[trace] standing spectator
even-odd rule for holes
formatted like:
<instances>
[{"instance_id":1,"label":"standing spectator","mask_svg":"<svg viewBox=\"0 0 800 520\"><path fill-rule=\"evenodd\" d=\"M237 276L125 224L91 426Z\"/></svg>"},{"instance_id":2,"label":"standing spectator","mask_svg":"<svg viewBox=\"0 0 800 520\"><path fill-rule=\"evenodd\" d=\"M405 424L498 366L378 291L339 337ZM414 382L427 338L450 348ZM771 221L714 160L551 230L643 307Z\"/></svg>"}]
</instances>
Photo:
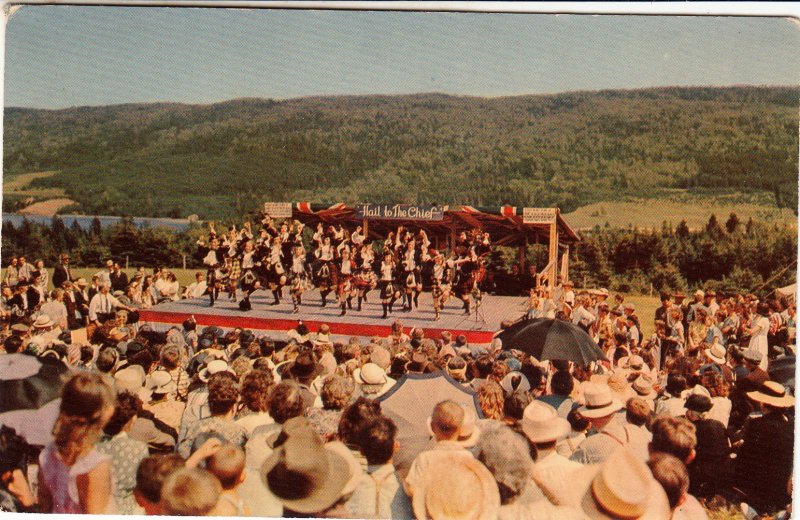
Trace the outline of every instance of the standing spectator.
<instances>
[{"instance_id":1,"label":"standing spectator","mask_svg":"<svg viewBox=\"0 0 800 520\"><path fill-rule=\"evenodd\" d=\"M78 372L63 387L59 414L53 430L54 441L41 452L39 459L39 502L41 512L92 514L111 514L114 510L110 457L100 453L95 446L100 437L103 428L114 413L115 396L112 389L97 375L87 372Z\"/></svg>"},{"instance_id":2,"label":"standing spectator","mask_svg":"<svg viewBox=\"0 0 800 520\"><path fill-rule=\"evenodd\" d=\"M150 392L150 401L143 407L152 413L156 418L169 426L176 432L180 431L181 419L186 406L184 402L176 399L177 386L169 373L165 370L157 369L148 376L148 388Z\"/></svg>"},{"instance_id":3,"label":"standing spectator","mask_svg":"<svg viewBox=\"0 0 800 520\"><path fill-rule=\"evenodd\" d=\"M111 285L112 291L125 291L129 283L127 274L121 270L119 263L114 263L111 271L109 275L109 280Z\"/></svg>"},{"instance_id":4,"label":"standing spectator","mask_svg":"<svg viewBox=\"0 0 800 520\"><path fill-rule=\"evenodd\" d=\"M712 496L723 491L729 483L730 475L730 446L724 425L720 422L707 416L713 405L711 399L704 395L695 394L688 397L686 404L686 418L693 423L696 429L697 445L695 458L688 466L690 478L690 489L692 494L701 497Z\"/></svg>"},{"instance_id":5,"label":"standing spectator","mask_svg":"<svg viewBox=\"0 0 800 520\"><path fill-rule=\"evenodd\" d=\"M15 255L11 260L10 264L7 266L5 276L2 282L12 288L16 287L19 281L19 276L18 259Z\"/></svg>"},{"instance_id":6,"label":"standing spectator","mask_svg":"<svg viewBox=\"0 0 800 520\"><path fill-rule=\"evenodd\" d=\"M180 348L174 344L168 344L161 348L159 366L169 373L175 385L175 390L173 394L168 397L175 399L186 402L190 380L189 375L181 365L181 357Z\"/></svg>"},{"instance_id":7,"label":"standing spectator","mask_svg":"<svg viewBox=\"0 0 800 520\"><path fill-rule=\"evenodd\" d=\"M127 435L141 410L142 403L138 397L126 392L117 396L117 402L114 413L104 428L105 438L98 445L98 451L111 457L112 472L115 486L113 494L119 514L142 514L137 505L133 493L136 483L136 471L141 461L149 455L147 444L140 441L132 439Z\"/></svg>"},{"instance_id":8,"label":"standing spectator","mask_svg":"<svg viewBox=\"0 0 800 520\"><path fill-rule=\"evenodd\" d=\"M42 300L45 301L48 293L48 287L50 279L49 273L46 269L43 260L37 260L34 265L36 274L37 272L39 277L36 277L37 283L37 289L42 296Z\"/></svg>"},{"instance_id":9,"label":"standing spectator","mask_svg":"<svg viewBox=\"0 0 800 520\"><path fill-rule=\"evenodd\" d=\"M580 444L570 459L583 464L592 464L604 462L615 451L620 447L627 446L630 441L629 427L616 419L617 412L625 406L617 399L613 398L611 390L606 384L594 383L589 383L584 386L584 394L586 405L578 409L580 414L590 420L593 428L597 433L589 437Z\"/></svg>"},{"instance_id":10,"label":"standing spectator","mask_svg":"<svg viewBox=\"0 0 800 520\"><path fill-rule=\"evenodd\" d=\"M72 277L71 269L69 265L70 261L70 256L67 254L60 254L60 263L55 266L52 279L54 288L62 288L65 281L74 281Z\"/></svg>"},{"instance_id":11,"label":"standing spectator","mask_svg":"<svg viewBox=\"0 0 800 520\"><path fill-rule=\"evenodd\" d=\"M33 279L32 275L35 268L30 264L26 262L26 258L24 256L20 256L19 258L17 271L18 275L18 280L21 282L29 282Z\"/></svg>"},{"instance_id":12,"label":"standing spectator","mask_svg":"<svg viewBox=\"0 0 800 520\"><path fill-rule=\"evenodd\" d=\"M747 329L747 333L751 338L747 349L758 351L762 356L758 366L763 370L767 371L769 349L768 348L768 336L770 329L770 306L765 302L759 302L756 307L756 313Z\"/></svg>"},{"instance_id":13,"label":"standing spectator","mask_svg":"<svg viewBox=\"0 0 800 520\"><path fill-rule=\"evenodd\" d=\"M580 463L572 461L557 452L556 447L558 441L566 437L569 433L571 428L569 422L558 415L553 407L540 401L534 401L525 408L521 423L522 429L529 442L535 446L537 452L536 469L539 481L556 481L562 479L569 473L580 467Z\"/></svg>"},{"instance_id":14,"label":"standing spectator","mask_svg":"<svg viewBox=\"0 0 800 520\"><path fill-rule=\"evenodd\" d=\"M355 389L352 380L339 375L327 376L323 384L321 391L322 407L312 407L306 409L305 414L314 430L327 442L335 438L342 410L349 402Z\"/></svg>"},{"instance_id":15,"label":"standing spectator","mask_svg":"<svg viewBox=\"0 0 800 520\"><path fill-rule=\"evenodd\" d=\"M787 491L793 464L793 424L787 416L787 411L796 404L794 397L787 395L786 389L777 382L767 381L757 390L746 395L759 406L764 416L751 419L745 427L744 439L735 462L735 485L746 494L747 503L760 512L770 512L784 507L792 500Z\"/></svg>"},{"instance_id":16,"label":"standing spectator","mask_svg":"<svg viewBox=\"0 0 800 520\"><path fill-rule=\"evenodd\" d=\"M688 492L690 479L685 465L675 457L664 453L655 453L648 462L654 478L660 483L666 494L672 511L671 520L707 520L707 514L698 500Z\"/></svg>"}]
</instances>

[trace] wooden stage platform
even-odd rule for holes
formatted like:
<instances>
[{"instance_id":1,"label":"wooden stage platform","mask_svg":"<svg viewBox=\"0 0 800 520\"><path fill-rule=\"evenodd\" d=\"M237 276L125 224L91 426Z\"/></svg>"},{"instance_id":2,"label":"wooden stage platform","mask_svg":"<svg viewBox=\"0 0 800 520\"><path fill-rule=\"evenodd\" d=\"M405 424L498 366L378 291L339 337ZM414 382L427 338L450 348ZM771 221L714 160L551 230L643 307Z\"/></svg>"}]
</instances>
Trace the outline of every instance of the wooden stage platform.
<instances>
[{"instance_id":1,"label":"wooden stage platform","mask_svg":"<svg viewBox=\"0 0 800 520\"><path fill-rule=\"evenodd\" d=\"M474 309L468 317L464 313L461 301L453 297L447 302L440 320L436 322L430 293L425 292L420 295L418 308L404 313L401 301L395 303L394 310L387 319L382 319L382 307L377 289L368 294L369 302L363 304L361 312L355 311L356 299L352 300L355 307L344 316L340 316L341 309L333 300L333 295L328 295L328 305L322 308L319 292L315 289L303 293L303 302L298 313L294 315L288 289L284 288L284 295L279 305L269 305L273 300L271 293L259 289L251 297L252 311L242 312L237 305L223 296L211 308L208 298L184 300L159 304L149 309L140 311L140 322L150 324L154 330L165 330L193 316L200 327L214 325L227 329L238 327L249 329L277 340L286 340L285 332L296 327L300 319L314 332L323 324L328 324L334 340L345 341L352 336L367 337L389 335L392 321L400 319L406 332L413 327L424 328L428 337L435 337L443 331L450 331L455 336L463 333L472 344L488 344L503 320L515 320L525 313L527 301L525 297L514 297L483 295L477 314Z\"/></svg>"}]
</instances>

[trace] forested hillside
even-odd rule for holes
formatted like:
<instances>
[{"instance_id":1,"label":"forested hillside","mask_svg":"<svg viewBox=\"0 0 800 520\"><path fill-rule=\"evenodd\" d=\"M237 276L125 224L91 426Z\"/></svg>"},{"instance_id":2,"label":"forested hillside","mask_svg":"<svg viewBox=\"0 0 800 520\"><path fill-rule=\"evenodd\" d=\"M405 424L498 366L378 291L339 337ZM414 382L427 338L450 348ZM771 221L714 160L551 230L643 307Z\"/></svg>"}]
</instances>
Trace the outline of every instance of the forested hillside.
<instances>
[{"instance_id":1,"label":"forested hillside","mask_svg":"<svg viewBox=\"0 0 800 520\"><path fill-rule=\"evenodd\" d=\"M309 98L286 100L243 99L209 105L151 104L72 108L59 111L5 108L5 175L53 169L59 173L32 181L34 187L62 188L80 207L68 208L82 213L185 217L196 212L202 219L235 217L267 201L467 203L477 205L560 206L565 213L584 205L625 196L651 197L668 188L727 190L745 193L770 192L776 205L796 209L799 89L779 87L736 87L732 88L668 88L492 98L456 97L435 94Z\"/></svg>"}]
</instances>

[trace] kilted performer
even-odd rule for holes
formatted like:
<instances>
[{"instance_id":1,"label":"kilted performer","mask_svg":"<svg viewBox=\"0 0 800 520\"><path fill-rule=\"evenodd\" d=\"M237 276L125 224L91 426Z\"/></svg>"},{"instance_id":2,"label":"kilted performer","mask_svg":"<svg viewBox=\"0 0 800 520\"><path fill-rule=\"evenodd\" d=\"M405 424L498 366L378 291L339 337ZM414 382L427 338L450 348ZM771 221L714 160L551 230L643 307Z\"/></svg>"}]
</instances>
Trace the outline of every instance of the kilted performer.
<instances>
[{"instance_id":1,"label":"kilted performer","mask_svg":"<svg viewBox=\"0 0 800 520\"><path fill-rule=\"evenodd\" d=\"M337 291L339 303L342 309L341 314L342 316L346 315L346 309L352 309L352 299L356 291L354 284L351 282L356 269L356 265L351 256L349 248L342 248L338 269L338 276Z\"/></svg>"},{"instance_id":2,"label":"kilted performer","mask_svg":"<svg viewBox=\"0 0 800 520\"><path fill-rule=\"evenodd\" d=\"M388 313L392 312L393 305L400 295L400 291L395 286L395 266L392 254L386 253L380 268L380 279L381 295L384 319L388 317Z\"/></svg>"},{"instance_id":3,"label":"kilted performer","mask_svg":"<svg viewBox=\"0 0 800 520\"><path fill-rule=\"evenodd\" d=\"M294 246L292 254L292 261L290 271L291 294L293 306L293 313L299 313L299 307L302 303L302 295L308 283L309 279L306 263L306 253L302 243Z\"/></svg>"}]
</instances>

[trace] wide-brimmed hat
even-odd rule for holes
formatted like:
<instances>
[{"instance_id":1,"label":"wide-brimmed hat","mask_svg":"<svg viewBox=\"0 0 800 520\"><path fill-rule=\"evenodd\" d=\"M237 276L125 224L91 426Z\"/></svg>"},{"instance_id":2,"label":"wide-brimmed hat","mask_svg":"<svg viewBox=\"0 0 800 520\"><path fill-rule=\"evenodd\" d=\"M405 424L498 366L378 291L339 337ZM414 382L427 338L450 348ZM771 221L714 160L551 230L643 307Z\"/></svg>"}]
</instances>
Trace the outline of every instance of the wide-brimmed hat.
<instances>
[{"instance_id":1,"label":"wide-brimmed hat","mask_svg":"<svg viewBox=\"0 0 800 520\"><path fill-rule=\"evenodd\" d=\"M226 361L221 359L214 359L209 361L205 367L199 371L198 378L203 382L207 382L212 375L222 372L228 372L235 375L235 372L231 369Z\"/></svg>"},{"instance_id":2,"label":"wide-brimmed hat","mask_svg":"<svg viewBox=\"0 0 800 520\"><path fill-rule=\"evenodd\" d=\"M583 387L584 397L586 404L579 408L579 413L585 417L590 418L596 418L605 417L614 413L623 408L623 403L619 400L613 397L611 389L608 385L593 383L590 382Z\"/></svg>"},{"instance_id":3,"label":"wide-brimmed hat","mask_svg":"<svg viewBox=\"0 0 800 520\"><path fill-rule=\"evenodd\" d=\"M541 401L535 400L525 408L522 419L521 424L523 431L530 441L534 443L543 443L552 442L567 436L571 428L568 421L559 416L555 408Z\"/></svg>"},{"instance_id":4,"label":"wide-brimmed hat","mask_svg":"<svg viewBox=\"0 0 800 520\"><path fill-rule=\"evenodd\" d=\"M125 368L118 371L114 374L115 383L114 384L116 389L119 393L128 392L135 394L142 390L144 386L146 377L144 370L140 365L130 365Z\"/></svg>"},{"instance_id":5,"label":"wide-brimmed hat","mask_svg":"<svg viewBox=\"0 0 800 520\"><path fill-rule=\"evenodd\" d=\"M86 280L83 278L79 278L75 281L75 285L76 285L80 287L84 287L88 285Z\"/></svg>"},{"instance_id":6,"label":"wide-brimmed hat","mask_svg":"<svg viewBox=\"0 0 800 520\"><path fill-rule=\"evenodd\" d=\"M296 358L289 368L289 372L293 377L306 379L305 378L315 377L320 371L320 367L311 353L302 353Z\"/></svg>"},{"instance_id":7,"label":"wide-brimmed hat","mask_svg":"<svg viewBox=\"0 0 800 520\"><path fill-rule=\"evenodd\" d=\"M667 497L662 487L655 479L645 463L630 448L621 448L612 453L604 463L584 466L574 470L558 481L537 481L547 496L556 504L575 508L581 511L587 518L602 520L628 519L669 520L671 512Z\"/></svg>"},{"instance_id":8,"label":"wide-brimmed hat","mask_svg":"<svg viewBox=\"0 0 800 520\"><path fill-rule=\"evenodd\" d=\"M787 393L785 387L779 383L774 381L765 381L758 390L747 392L747 396L752 400L776 407L781 408L786 408L794 406L795 402L795 398Z\"/></svg>"},{"instance_id":9,"label":"wide-brimmed hat","mask_svg":"<svg viewBox=\"0 0 800 520\"><path fill-rule=\"evenodd\" d=\"M608 289L604 288L602 288L597 291L598 294L596 295L601 296L609 296L609 292Z\"/></svg>"},{"instance_id":10,"label":"wide-brimmed hat","mask_svg":"<svg viewBox=\"0 0 800 520\"><path fill-rule=\"evenodd\" d=\"M726 361L726 351L725 347L720 344L716 343L709 348L704 351L707 358L719 364L724 364Z\"/></svg>"},{"instance_id":11,"label":"wide-brimmed hat","mask_svg":"<svg viewBox=\"0 0 800 520\"><path fill-rule=\"evenodd\" d=\"M386 372L381 367L374 363L367 363L362 367L356 369L353 373L353 377L356 383L363 385L381 385L381 386L387 382Z\"/></svg>"},{"instance_id":12,"label":"wide-brimmed hat","mask_svg":"<svg viewBox=\"0 0 800 520\"><path fill-rule=\"evenodd\" d=\"M638 371L643 369L645 365L644 359L640 356L636 355L627 356L624 363L621 366L626 369L629 369L634 371Z\"/></svg>"},{"instance_id":13,"label":"wide-brimmed hat","mask_svg":"<svg viewBox=\"0 0 800 520\"><path fill-rule=\"evenodd\" d=\"M147 388L153 393L162 394L166 394L177 390L177 386L173 380L171 375L165 370L157 370L148 375Z\"/></svg>"},{"instance_id":14,"label":"wide-brimmed hat","mask_svg":"<svg viewBox=\"0 0 800 520\"><path fill-rule=\"evenodd\" d=\"M619 370L614 372L608 377L607 384L613 395L611 396L617 398L624 404L628 398L632 397L634 392L632 390L627 378L628 372L623 370L619 372Z\"/></svg>"},{"instance_id":15,"label":"wide-brimmed hat","mask_svg":"<svg viewBox=\"0 0 800 520\"><path fill-rule=\"evenodd\" d=\"M655 399L657 393L654 388L652 380L644 375L640 375L632 382L631 387L638 396L645 399Z\"/></svg>"},{"instance_id":16,"label":"wide-brimmed hat","mask_svg":"<svg viewBox=\"0 0 800 520\"><path fill-rule=\"evenodd\" d=\"M352 478L350 465L346 459L334 449L326 449L321 438L303 417L297 417L286 422L279 437L282 442L276 446L270 457L263 464L260 473L263 482L284 507L292 511L307 514L321 512L332 506L343 494L346 486Z\"/></svg>"},{"instance_id":17,"label":"wide-brimmed hat","mask_svg":"<svg viewBox=\"0 0 800 520\"><path fill-rule=\"evenodd\" d=\"M380 346L375 346L370 355L370 362L374 363L385 370L391 365L391 355L389 351L385 348Z\"/></svg>"},{"instance_id":18,"label":"wide-brimmed hat","mask_svg":"<svg viewBox=\"0 0 800 520\"><path fill-rule=\"evenodd\" d=\"M471 518L477 520L488 520L496 518L500 507L500 498L497 484L491 472L477 460L471 457L464 457L452 452L442 452L442 457L437 459L437 464L431 466L415 488L412 503L415 518L452 519Z\"/></svg>"},{"instance_id":19,"label":"wide-brimmed hat","mask_svg":"<svg viewBox=\"0 0 800 520\"><path fill-rule=\"evenodd\" d=\"M45 314L40 314L36 319L33 324L33 328L45 328L52 327L54 324L53 320L49 316Z\"/></svg>"},{"instance_id":20,"label":"wide-brimmed hat","mask_svg":"<svg viewBox=\"0 0 800 520\"><path fill-rule=\"evenodd\" d=\"M745 360L752 362L757 364L761 362L763 355L760 351L752 348L748 348L750 349L745 350L743 354Z\"/></svg>"},{"instance_id":21,"label":"wide-brimmed hat","mask_svg":"<svg viewBox=\"0 0 800 520\"><path fill-rule=\"evenodd\" d=\"M24 324L25 323L16 323L10 327L12 332L15 333L24 334L30 331L30 327L29 326Z\"/></svg>"}]
</instances>

